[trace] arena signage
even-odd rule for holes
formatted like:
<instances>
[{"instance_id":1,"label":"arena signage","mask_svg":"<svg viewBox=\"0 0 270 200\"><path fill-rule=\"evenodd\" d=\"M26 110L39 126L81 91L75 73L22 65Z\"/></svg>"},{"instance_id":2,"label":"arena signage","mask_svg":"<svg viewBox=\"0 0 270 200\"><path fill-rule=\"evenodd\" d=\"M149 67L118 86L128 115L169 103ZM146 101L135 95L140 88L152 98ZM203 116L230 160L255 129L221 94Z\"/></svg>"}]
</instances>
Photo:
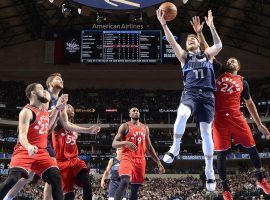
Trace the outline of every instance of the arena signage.
<instances>
[{"instance_id":1,"label":"arena signage","mask_svg":"<svg viewBox=\"0 0 270 200\"><path fill-rule=\"evenodd\" d=\"M92 1L86 0L72 0L75 2L91 7L100 8L98 9L115 10L124 10L139 9L151 6L164 2L166 0L90 0Z\"/></svg>"}]
</instances>

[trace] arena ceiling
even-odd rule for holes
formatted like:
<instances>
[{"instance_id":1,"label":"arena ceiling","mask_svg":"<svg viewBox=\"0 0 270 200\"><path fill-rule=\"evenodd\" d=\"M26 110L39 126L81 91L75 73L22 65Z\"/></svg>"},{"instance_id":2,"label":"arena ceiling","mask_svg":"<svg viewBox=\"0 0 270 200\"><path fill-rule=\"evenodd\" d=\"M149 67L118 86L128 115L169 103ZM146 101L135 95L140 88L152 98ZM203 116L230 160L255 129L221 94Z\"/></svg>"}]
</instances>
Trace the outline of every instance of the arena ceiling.
<instances>
[{"instance_id":1,"label":"arena ceiling","mask_svg":"<svg viewBox=\"0 0 270 200\"><path fill-rule=\"evenodd\" d=\"M192 16L198 15L202 17L206 14L208 9L212 9L215 17L215 24L225 46L233 47L265 57L270 58L270 0L191 0L184 4L181 0L177 0L173 2L178 6L179 12L178 16L171 24L173 33L177 34L193 32L189 22ZM0 0L0 47L2 48L13 45L16 45L30 41L44 38L45 32L49 30L89 28L92 24L97 23L97 13L106 17L105 23L130 23L131 15L139 16L138 10L136 13L130 12L126 13L104 12L100 10L96 10L92 8L81 7L84 15L80 15L76 12L72 12L68 17L64 17L61 11L61 7L63 0L54 1L52 5L53 0ZM142 22L146 28L157 29L161 29L155 15L155 6L142 10ZM74 11L80 6L69 1L65 1ZM209 31L205 31L206 37L211 39Z\"/></svg>"}]
</instances>

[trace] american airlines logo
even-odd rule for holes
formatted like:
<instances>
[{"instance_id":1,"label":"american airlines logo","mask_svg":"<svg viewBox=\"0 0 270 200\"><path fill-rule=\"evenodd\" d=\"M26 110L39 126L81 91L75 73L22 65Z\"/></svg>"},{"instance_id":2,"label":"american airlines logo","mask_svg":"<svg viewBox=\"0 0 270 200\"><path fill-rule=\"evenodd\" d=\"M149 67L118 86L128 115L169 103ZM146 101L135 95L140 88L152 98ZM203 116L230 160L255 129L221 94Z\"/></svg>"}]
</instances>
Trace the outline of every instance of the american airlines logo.
<instances>
[{"instance_id":1,"label":"american airlines logo","mask_svg":"<svg viewBox=\"0 0 270 200\"><path fill-rule=\"evenodd\" d=\"M94 7L102 9L118 10L122 10L139 9L151 6L164 2L166 0L90 0L92 1L86 0L73 0L76 2L90 7Z\"/></svg>"}]
</instances>

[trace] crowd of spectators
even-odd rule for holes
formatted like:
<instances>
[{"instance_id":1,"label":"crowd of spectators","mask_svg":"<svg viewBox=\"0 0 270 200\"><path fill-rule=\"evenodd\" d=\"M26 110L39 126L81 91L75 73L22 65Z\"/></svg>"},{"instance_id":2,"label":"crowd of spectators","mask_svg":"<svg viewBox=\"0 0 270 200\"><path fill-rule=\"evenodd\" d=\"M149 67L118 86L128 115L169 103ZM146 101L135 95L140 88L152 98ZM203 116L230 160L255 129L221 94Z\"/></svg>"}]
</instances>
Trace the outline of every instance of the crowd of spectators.
<instances>
[{"instance_id":1,"label":"crowd of spectators","mask_svg":"<svg viewBox=\"0 0 270 200\"><path fill-rule=\"evenodd\" d=\"M76 123L100 123L119 124L128 119L128 109L132 106L138 106L141 110L142 115L141 118L143 122L150 124L152 123L163 124L173 123L176 116L176 110L180 102L181 90L151 90L119 89L64 89L63 92L69 94L69 101L77 111ZM0 117L4 118L17 119L20 108L28 102L25 96L24 91L27 84L23 82L7 81L0 81ZM250 81L252 97L257 105L261 116L269 116L269 99L270 89L268 85L270 79L257 79ZM248 113L243 103L243 110L247 117ZM193 122L194 118L190 118L188 122Z\"/></svg>"},{"instance_id":2,"label":"crowd of spectators","mask_svg":"<svg viewBox=\"0 0 270 200\"><path fill-rule=\"evenodd\" d=\"M217 184L217 193L207 193L204 183L201 179L190 175L191 176L186 177L176 178L146 178L144 185L140 190L138 199L143 200L203 200L209 198L215 200L222 200L222 192L221 185L218 179ZM255 181L253 171L248 170L235 175L229 176L228 180L233 194L235 199L240 200L269 200L270 197L263 194L263 192L255 187ZM42 199L42 193L44 185L40 179L36 184L32 184L26 185L24 189L20 193L18 199L31 200ZM103 200L107 199L107 191L100 187L100 178L92 177L93 200ZM82 192L81 188L76 188L76 200L82 200ZM6 175L0 175L0 180L1 182L5 179ZM268 172L265 176L269 177Z\"/></svg>"}]
</instances>

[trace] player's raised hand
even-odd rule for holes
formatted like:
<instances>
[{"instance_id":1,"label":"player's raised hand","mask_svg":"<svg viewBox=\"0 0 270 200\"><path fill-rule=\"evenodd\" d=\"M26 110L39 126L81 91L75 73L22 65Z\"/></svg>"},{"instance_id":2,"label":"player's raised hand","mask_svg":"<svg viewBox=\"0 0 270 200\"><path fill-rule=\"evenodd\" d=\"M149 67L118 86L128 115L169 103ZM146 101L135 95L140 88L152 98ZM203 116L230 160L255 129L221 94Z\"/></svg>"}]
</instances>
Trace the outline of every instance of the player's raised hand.
<instances>
[{"instance_id":1,"label":"player's raised hand","mask_svg":"<svg viewBox=\"0 0 270 200\"><path fill-rule=\"evenodd\" d=\"M165 169L161 162L159 161L158 165L159 171L160 175L161 174L165 173Z\"/></svg>"},{"instance_id":2,"label":"player's raised hand","mask_svg":"<svg viewBox=\"0 0 270 200\"><path fill-rule=\"evenodd\" d=\"M91 134L98 134L96 133L100 132L101 127L97 125L94 125L88 128L88 132Z\"/></svg>"},{"instance_id":3,"label":"player's raised hand","mask_svg":"<svg viewBox=\"0 0 270 200\"><path fill-rule=\"evenodd\" d=\"M161 25L167 24L166 23L166 21L164 17L165 12L163 10L159 9L156 11L156 12L158 20L160 21Z\"/></svg>"},{"instance_id":4,"label":"player's raised hand","mask_svg":"<svg viewBox=\"0 0 270 200\"><path fill-rule=\"evenodd\" d=\"M59 98L56 105L56 109L61 110L63 110L68 100L68 94L62 94Z\"/></svg>"},{"instance_id":5,"label":"player's raised hand","mask_svg":"<svg viewBox=\"0 0 270 200\"><path fill-rule=\"evenodd\" d=\"M208 16L206 17L205 15L205 21L207 25L211 28L214 28L214 25L212 11L210 10L208 10Z\"/></svg>"},{"instance_id":6,"label":"player's raised hand","mask_svg":"<svg viewBox=\"0 0 270 200\"><path fill-rule=\"evenodd\" d=\"M196 17L192 17L192 21L190 21L191 24L195 32L198 33L202 32L203 27L205 22L200 23L200 19L199 16L194 16Z\"/></svg>"},{"instance_id":7,"label":"player's raised hand","mask_svg":"<svg viewBox=\"0 0 270 200\"><path fill-rule=\"evenodd\" d=\"M125 145L132 151L136 151L137 150L137 146L133 143L128 141L127 140Z\"/></svg>"},{"instance_id":8,"label":"player's raised hand","mask_svg":"<svg viewBox=\"0 0 270 200\"><path fill-rule=\"evenodd\" d=\"M266 139L269 140L270 140L270 133L268 129L262 124L261 123L258 127L258 130L263 134L264 134Z\"/></svg>"},{"instance_id":9,"label":"player's raised hand","mask_svg":"<svg viewBox=\"0 0 270 200\"><path fill-rule=\"evenodd\" d=\"M38 152L38 147L36 146L30 145L27 150L28 150L28 154L31 158L32 157Z\"/></svg>"}]
</instances>

